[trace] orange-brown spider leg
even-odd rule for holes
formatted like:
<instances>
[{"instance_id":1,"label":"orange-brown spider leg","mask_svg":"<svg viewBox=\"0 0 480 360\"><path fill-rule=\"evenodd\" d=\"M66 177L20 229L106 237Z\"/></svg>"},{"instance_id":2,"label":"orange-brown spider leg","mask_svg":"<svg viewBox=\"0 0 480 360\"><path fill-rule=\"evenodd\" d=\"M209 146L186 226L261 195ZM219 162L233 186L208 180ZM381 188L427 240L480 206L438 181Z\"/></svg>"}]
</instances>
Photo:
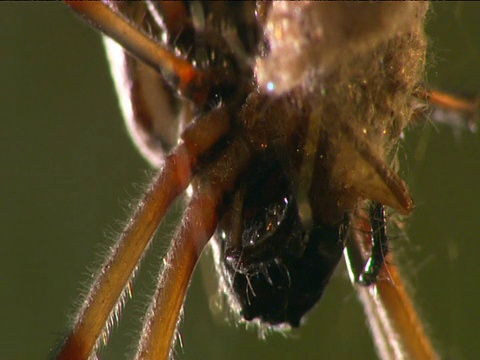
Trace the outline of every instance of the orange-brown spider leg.
<instances>
[{"instance_id":1,"label":"orange-brown spider leg","mask_svg":"<svg viewBox=\"0 0 480 360\"><path fill-rule=\"evenodd\" d=\"M477 98L470 99L462 98L446 93L436 90L430 90L422 89L417 95L420 99L426 100L433 105L439 106L447 109L473 115L478 112L479 104L479 99Z\"/></svg>"},{"instance_id":2,"label":"orange-brown spider leg","mask_svg":"<svg viewBox=\"0 0 480 360\"><path fill-rule=\"evenodd\" d=\"M251 158L251 154L243 138L239 137L230 140L229 145L215 163L207 167L194 181L198 187L193 198L184 215L184 222L177 237L172 244L160 275L155 295L145 320L139 347L136 358L144 360L157 359L168 359L174 344L175 333L180 313L191 276L201 251L212 235L217 225L217 209L223 193L233 188L239 174L245 169Z\"/></svg>"},{"instance_id":3,"label":"orange-brown spider leg","mask_svg":"<svg viewBox=\"0 0 480 360\"><path fill-rule=\"evenodd\" d=\"M369 287L357 286L357 293L365 311L372 333L378 355L382 359L438 359L438 356L433 348L406 290L401 275L396 267L392 265L394 257L390 251L383 263L376 283ZM362 210L359 214L353 215L346 248L347 265L356 269L361 269L370 253L371 242L370 235L372 230L367 216Z\"/></svg>"},{"instance_id":4,"label":"orange-brown spider leg","mask_svg":"<svg viewBox=\"0 0 480 360\"><path fill-rule=\"evenodd\" d=\"M151 238L172 202L179 194L183 192L190 182L199 157L229 131L230 121L224 110L219 109L191 124L185 131L182 144L176 147L166 159L164 165L145 196L140 203L136 211L99 272L77 316L71 333L66 340L58 358L64 360L87 359L94 350L99 338L104 332L117 308L123 300L125 290L128 286L141 258L149 244ZM211 129L205 135L205 128Z\"/></svg>"},{"instance_id":5,"label":"orange-brown spider leg","mask_svg":"<svg viewBox=\"0 0 480 360\"><path fill-rule=\"evenodd\" d=\"M444 122L453 127L469 128L472 132L476 130L480 103L480 97L463 98L436 90L429 90L422 88L416 92L416 97L426 102L434 109L443 110L438 112L432 111L432 117L434 121ZM425 118L425 109L420 109L414 117L421 118Z\"/></svg>"},{"instance_id":6,"label":"orange-brown spider leg","mask_svg":"<svg viewBox=\"0 0 480 360\"><path fill-rule=\"evenodd\" d=\"M151 66L162 74L166 80L172 82L182 95L191 98L196 104L202 104L206 101L209 94L209 87L211 82L206 80L207 75L200 70L193 67L191 63L177 56L171 51L149 37L136 28L129 22L120 15L115 12L105 4L99 1L65 1L69 6L83 17L92 25L103 33L119 43L129 52L140 60Z\"/></svg>"},{"instance_id":7,"label":"orange-brown spider leg","mask_svg":"<svg viewBox=\"0 0 480 360\"><path fill-rule=\"evenodd\" d=\"M210 186L206 190L202 191L192 199L185 214L183 223L176 238L171 245L170 249L164 263L153 300L147 313L143 328L140 344L136 358L144 360L155 359L168 359L172 348L179 317L194 268L203 249L215 231L217 223L217 210L221 197L221 191Z\"/></svg>"}]
</instances>

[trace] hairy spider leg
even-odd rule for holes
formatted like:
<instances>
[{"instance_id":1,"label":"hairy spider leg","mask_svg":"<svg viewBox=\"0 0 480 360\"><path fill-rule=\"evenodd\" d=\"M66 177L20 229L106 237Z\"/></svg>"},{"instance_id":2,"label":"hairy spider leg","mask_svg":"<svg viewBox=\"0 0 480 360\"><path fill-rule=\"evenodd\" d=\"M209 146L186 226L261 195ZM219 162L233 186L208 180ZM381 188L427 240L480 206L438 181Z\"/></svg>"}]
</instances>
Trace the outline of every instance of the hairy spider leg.
<instances>
[{"instance_id":1,"label":"hairy spider leg","mask_svg":"<svg viewBox=\"0 0 480 360\"><path fill-rule=\"evenodd\" d=\"M71 332L68 336L57 358L63 360L87 359L94 350L100 337L106 339L110 322L124 300L124 296L139 262L147 248L153 235L169 207L176 197L183 192L190 183L199 157L217 143L229 130L230 122L224 110L218 110L196 120L185 130L182 137L183 143L179 145L168 155L162 168L139 205L132 218L112 249L108 257L99 271L78 313Z\"/></svg>"},{"instance_id":2,"label":"hairy spider leg","mask_svg":"<svg viewBox=\"0 0 480 360\"><path fill-rule=\"evenodd\" d=\"M183 218L183 222L176 236L171 244L159 275L155 293L151 302L144 322L139 345L135 359L149 360L169 358L175 339L176 328L189 284L196 264L203 249L212 236L216 228L218 220L217 209L222 197L222 192L210 186L205 186L206 190L200 190L189 203Z\"/></svg>"},{"instance_id":3,"label":"hairy spider leg","mask_svg":"<svg viewBox=\"0 0 480 360\"><path fill-rule=\"evenodd\" d=\"M223 198L224 193L232 189L238 176L245 168L251 160L251 152L238 150L245 149L245 140L241 137L231 140L228 148L219 156L219 160L198 173L193 180L194 194L183 216L183 223L170 247L159 275L155 294L145 318L139 346L135 358L144 360L169 358L174 344L177 325L188 287L193 271L201 252L213 235L218 223L218 208Z\"/></svg>"}]
</instances>

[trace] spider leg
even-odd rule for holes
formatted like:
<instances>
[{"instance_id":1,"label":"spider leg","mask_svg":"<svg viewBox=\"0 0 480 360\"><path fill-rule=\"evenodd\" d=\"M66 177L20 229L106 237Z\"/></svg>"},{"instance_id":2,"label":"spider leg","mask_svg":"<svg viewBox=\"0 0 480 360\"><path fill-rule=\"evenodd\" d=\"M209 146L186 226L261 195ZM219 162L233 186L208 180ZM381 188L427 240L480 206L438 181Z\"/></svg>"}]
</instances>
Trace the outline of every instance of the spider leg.
<instances>
[{"instance_id":1,"label":"spider leg","mask_svg":"<svg viewBox=\"0 0 480 360\"><path fill-rule=\"evenodd\" d=\"M204 191L200 191L191 201L186 211L183 223L169 250L161 271L155 293L144 322L140 343L135 359L168 359L174 342L175 334L184 300L194 268L203 249L214 233L218 221L217 216L217 210L221 197L221 191L216 190L212 187L207 187Z\"/></svg>"},{"instance_id":2,"label":"spider leg","mask_svg":"<svg viewBox=\"0 0 480 360\"><path fill-rule=\"evenodd\" d=\"M374 286L357 286L356 290L366 315L379 358L386 359L439 359L423 327L405 287L405 283L397 268L393 264L393 253L388 253L379 270L379 275ZM351 215L351 224L347 240L345 255L348 266L352 275L352 282L356 283L355 269L362 269L371 251L371 225L365 213L359 210L360 214Z\"/></svg>"},{"instance_id":3,"label":"spider leg","mask_svg":"<svg viewBox=\"0 0 480 360\"><path fill-rule=\"evenodd\" d=\"M218 223L217 212L225 192L232 189L240 173L245 169L251 158L251 154L243 137L232 138L228 146L214 164L208 165L194 178L194 184L197 188L192 199L183 216L184 221L175 239L172 243L160 274L153 300L145 318L139 348L135 358L144 360L157 359L168 359L174 343L176 330L187 289L195 266L202 250L213 235ZM204 132L184 133L186 139L203 136L208 136L209 126Z\"/></svg>"},{"instance_id":4,"label":"spider leg","mask_svg":"<svg viewBox=\"0 0 480 360\"><path fill-rule=\"evenodd\" d=\"M379 203L373 203L370 212L370 219L372 231L371 234L371 241L372 245L371 254L364 268L358 278L357 283L364 286L369 286L374 284L377 282L379 274L388 253L388 239L386 229L385 209L383 205Z\"/></svg>"},{"instance_id":5,"label":"spider leg","mask_svg":"<svg viewBox=\"0 0 480 360\"><path fill-rule=\"evenodd\" d=\"M168 36L167 41L170 46L174 46L180 36L184 36L185 32L188 36L192 36L193 28L185 2L177 1L147 1L147 6L150 12L161 27L165 36Z\"/></svg>"},{"instance_id":6,"label":"spider leg","mask_svg":"<svg viewBox=\"0 0 480 360\"><path fill-rule=\"evenodd\" d=\"M436 90L429 90L421 87L416 93L417 98L427 103L428 107L420 107L415 113L415 118L423 119L430 116L435 122L444 123L455 129L468 129L473 132L476 130L480 103L480 98L476 97L464 98Z\"/></svg>"},{"instance_id":7,"label":"spider leg","mask_svg":"<svg viewBox=\"0 0 480 360\"><path fill-rule=\"evenodd\" d=\"M104 37L104 45L110 65L113 80L126 127L130 136L140 152L154 167L160 168L168 152L176 145L180 131L187 119L191 119L190 108L186 102L176 97L171 89L160 74L123 50L123 48L108 37Z\"/></svg>"},{"instance_id":8,"label":"spider leg","mask_svg":"<svg viewBox=\"0 0 480 360\"><path fill-rule=\"evenodd\" d=\"M228 132L231 121L223 109L218 109L192 123L182 134L183 143L177 146L165 160L164 166L154 180L130 221L112 249L110 254L99 271L79 311L70 334L67 338L58 356L61 360L87 359L95 349L98 340L102 335L106 339L105 328L108 334L108 325L123 301L125 291L128 287L139 262L147 248L153 235L173 200L184 191L191 181L199 157L213 146L222 137ZM207 133L204 129L210 129Z\"/></svg>"},{"instance_id":9,"label":"spider leg","mask_svg":"<svg viewBox=\"0 0 480 360\"><path fill-rule=\"evenodd\" d=\"M120 15L114 11L107 5L99 1L64 1L68 5L103 33L123 46L129 52L161 73L167 81L172 84L174 88L178 88L180 94L191 99L197 104L203 104L208 98L212 82L207 73L195 68L191 63L174 54L168 49L146 35L141 31Z\"/></svg>"}]
</instances>

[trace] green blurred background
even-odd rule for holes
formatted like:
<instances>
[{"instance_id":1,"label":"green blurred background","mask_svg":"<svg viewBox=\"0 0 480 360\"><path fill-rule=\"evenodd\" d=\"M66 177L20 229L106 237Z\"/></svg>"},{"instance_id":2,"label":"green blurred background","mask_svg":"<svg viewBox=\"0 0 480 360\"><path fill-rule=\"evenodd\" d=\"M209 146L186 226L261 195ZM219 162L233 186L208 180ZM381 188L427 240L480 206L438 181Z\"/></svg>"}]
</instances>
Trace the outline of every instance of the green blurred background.
<instances>
[{"instance_id":1,"label":"green blurred background","mask_svg":"<svg viewBox=\"0 0 480 360\"><path fill-rule=\"evenodd\" d=\"M62 3L1 3L0 8L0 286L0 359L44 359L66 328L67 318L74 310L77 297L89 282L91 270L127 217L129 205L150 177L148 167L131 144L121 121L99 35L74 16ZM426 124L407 134L403 170L418 206L408 222L409 239L396 239L394 246L405 253L402 263L409 277L419 309L440 352L447 359L473 359L480 351L478 333L480 326L480 261L480 135L463 131L457 137L449 128ZM197 272L189 294L181 330L183 348L176 349L178 359L271 359L282 360L299 358L346 359L371 359L375 357L363 314L342 264L321 302L302 328L288 339L275 334L265 341L258 340L255 332L228 325L210 311L202 277L211 278L210 274ZM428 76L429 82L440 89L467 94L480 93L480 3L435 3L427 27L436 54ZM112 338L108 349L101 353L101 359L122 359L131 350L153 281L165 242L175 229L169 226L163 239L159 238L134 290L136 300L130 302L119 329Z\"/></svg>"}]
</instances>

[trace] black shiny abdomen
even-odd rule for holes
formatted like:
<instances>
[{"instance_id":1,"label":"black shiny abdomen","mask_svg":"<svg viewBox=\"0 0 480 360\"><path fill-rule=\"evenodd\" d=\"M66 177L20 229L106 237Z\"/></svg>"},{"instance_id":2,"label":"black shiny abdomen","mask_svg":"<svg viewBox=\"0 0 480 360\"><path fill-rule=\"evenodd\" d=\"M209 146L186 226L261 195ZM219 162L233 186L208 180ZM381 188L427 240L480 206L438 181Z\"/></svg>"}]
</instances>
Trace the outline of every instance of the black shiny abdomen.
<instances>
[{"instance_id":1,"label":"black shiny abdomen","mask_svg":"<svg viewBox=\"0 0 480 360\"><path fill-rule=\"evenodd\" d=\"M311 230L304 229L299 217L290 174L285 173L281 163L274 160L262 162L256 169L255 176L246 175L240 182L240 186L229 205L233 210L224 215L220 223L219 230L222 250L221 269L227 287L226 292L230 299L240 311L240 315L247 321L257 320L267 325L278 325L287 324L293 327L298 327L303 317L319 300L327 284L341 257L344 246L344 223L331 225L315 224Z\"/></svg>"},{"instance_id":2,"label":"black shiny abdomen","mask_svg":"<svg viewBox=\"0 0 480 360\"><path fill-rule=\"evenodd\" d=\"M299 327L302 318L319 300L342 254L343 244L339 238L339 226L332 226L328 227L318 227L311 231L304 250L302 254L289 254L287 250L273 259L258 264L258 272L251 274L243 274L235 271L231 265L225 262L225 269L233 280L231 285L234 295L240 305L243 318L249 321L257 318L262 322L273 325L287 323L293 327Z\"/></svg>"}]
</instances>

